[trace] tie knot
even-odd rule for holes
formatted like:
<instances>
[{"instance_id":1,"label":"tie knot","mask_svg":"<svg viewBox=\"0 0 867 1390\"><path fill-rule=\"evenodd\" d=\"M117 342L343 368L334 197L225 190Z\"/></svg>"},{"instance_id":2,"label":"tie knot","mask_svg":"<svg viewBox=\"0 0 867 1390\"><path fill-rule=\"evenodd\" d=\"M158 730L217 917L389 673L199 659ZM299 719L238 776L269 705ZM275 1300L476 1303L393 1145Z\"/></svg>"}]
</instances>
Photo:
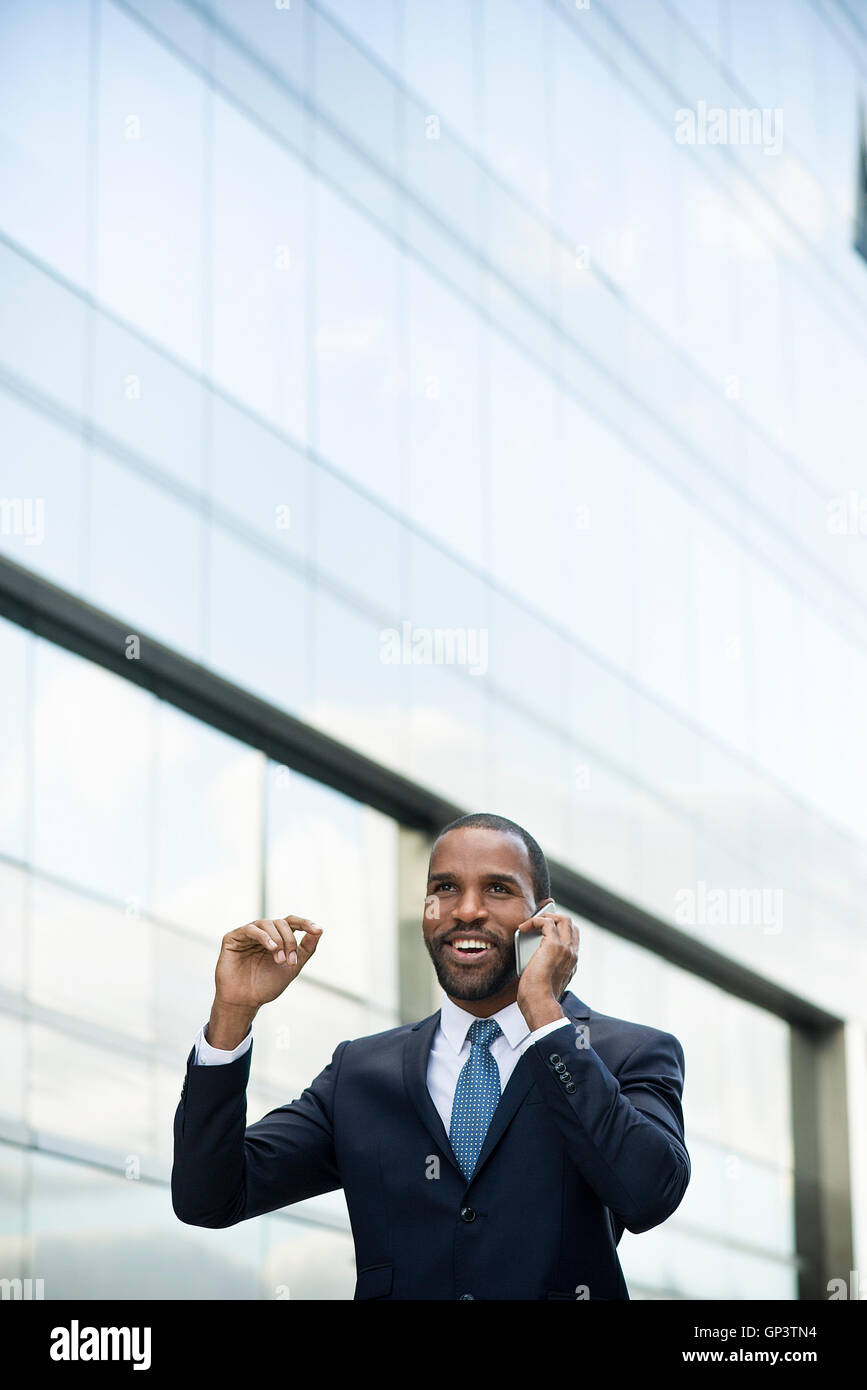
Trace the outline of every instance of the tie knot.
<instances>
[{"instance_id":1,"label":"tie knot","mask_svg":"<svg viewBox=\"0 0 867 1390\"><path fill-rule=\"evenodd\" d=\"M480 1045L486 1047L501 1033L500 1026L494 1018L476 1020L469 1028L468 1035L472 1046Z\"/></svg>"}]
</instances>

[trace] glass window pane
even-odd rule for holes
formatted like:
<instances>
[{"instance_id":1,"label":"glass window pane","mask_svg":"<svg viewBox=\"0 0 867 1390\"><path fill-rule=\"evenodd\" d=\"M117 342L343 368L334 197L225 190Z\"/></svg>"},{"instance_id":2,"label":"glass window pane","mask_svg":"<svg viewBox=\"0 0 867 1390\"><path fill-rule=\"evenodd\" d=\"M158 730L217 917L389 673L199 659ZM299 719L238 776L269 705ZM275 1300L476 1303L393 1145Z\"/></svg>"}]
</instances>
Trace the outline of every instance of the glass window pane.
<instances>
[{"instance_id":1,"label":"glass window pane","mask_svg":"<svg viewBox=\"0 0 867 1390\"><path fill-rule=\"evenodd\" d=\"M310 465L305 455L243 409L214 394L209 403L212 414L211 449L211 485L213 501L223 524L238 523L289 554L304 558L309 551L312 520L310 497Z\"/></svg>"},{"instance_id":2,"label":"glass window pane","mask_svg":"<svg viewBox=\"0 0 867 1390\"><path fill-rule=\"evenodd\" d=\"M248 690L280 708L295 711L302 707L309 693L308 630L310 593L307 581L297 573L294 567L216 526L210 527L207 646L207 664L237 685Z\"/></svg>"},{"instance_id":3,"label":"glass window pane","mask_svg":"<svg viewBox=\"0 0 867 1390\"><path fill-rule=\"evenodd\" d=\"M384 628L330 597L322 586L314 591L312 624L313 642L313 694L304 715L317 726L370 756L387 764L401 766L406 755L401 734L401 708L406 668L401 664L386 664L382 661Z\"/></svg>"},{"instance_id":4,"label":"glass window pane","mask_svg":"<svg viewBox=\"0 0 867 1390\"><path fill-rule=\"evenodd\" d=\"M477 317L431 275L411 263L409 270L410 358L410 428L411 476L408 503L410 517L424 530L477 564L488 526L485 513L480 408L480 325Z\"/></svg>"},{"instance_id":5,"label":"glass window pane","mask_svg":"<svg viewBox=\"0 0 867 1390\"><path fill-rule=\"evenodd\" d=\"M29 1155L24 1151L0 1142L0 1259L9 1278L23 1278L28 1276L28 1227L25 1201L29 1171Z\"/></svg>"},{"instance_id":6,"label":"glass window pane","mask_svg":"<svg viewBox=\"0 0 867 1390\"><path fill-rule=\"evenodd\" d=\"M35 570L54 583L78 592L81 580L81 512L83 444L80 438L10 395L0 392L0 434L4 446L2 507L0 511L0 550L18 565Z\"/></svg>"},{"instance_id":7,"label":"glass window pane","mask_svg":"<svg viewBox=\"0 0 867 1390\"><path fill-rule=\"evenodd\" d=\"M353 1241L350 1234L291 1220L276 1220L268 1222L268 1245L260 1276L261 1298L282 1297L315 1300L352 1300L355 1288L356 1272Z\"/></svg>"},{"instance_id":8,"label":"glass window pane","mask_svg":"<svg viewBox=\"0 0 867 1390\"><path fill-rule=\"evenodd\" d=\"M142 460L194 492L201 491L203 474L202 411L201 386L192 373L176 364L136 333L97 312L93 317L93 368L91 381L93 418L98 426Z\"/></svg>"},{"instance_id":9,"label":"glass window pane","mask_svg":"<svg viewBox=\"0 0 867 1390\"><path fill-rule=\"evenodd\" d=\"M401 494L401 455L398 410L405 372L398 337L397 287L399 255L393 243L322 185L317 183L315 280L317 417L315 443L323 455L366 487L391 503Z\"/></svg>"},{"instance_id":10,"label":"glass window pane","mask_svg":"<svg viewBox=\"0 0 867 1390\"><path fill-rule=\"evenodd\" d=\"M0 729L2 733L0 744L0 852L19 859L25 858L29 791L28 758L29 660L31 653L31 638L24 630L0 618Z\"/></svg>"},{"instance_id":11,"label":"glass window pane","mask_svg":"<svg viewBox=\"0 0 867 1390\"><path fill-rule=\"evenodd\" d=\"M7 1124L17 1127L26 1120L28 1111L29 1067L27 1028L25 1020L14 1016L0 1015L0 1054L3 1058L3 1066L0 1070L0 1115ZM0 1143L0 1155L5 1146Z\"/></svg>"},{"instance_id":12,"label":"glass window pane","mask_svg":"<svg viewBox=\"0 0 867 1390\"><path fill-rule=\"evenodd\" d=\"M202 365L203 268L207 262L203 232L204 129L205 89L193 73L133 19L113 5L100 12L99 95L99 175L95 294L108 306L196 368Z\"/></svg>"},{"instance_id":13,"label":"glass window pane","mask_svg":"<svg viewBox=\"0 0 867 1390\"><path fill-rule=\"evenodd\" d=\"M152 1067L145 1061L91 1044L49 1027L35 1024L29 1025L28 1124L48 1137L58 1136L92 1148L111 1150L120 1170L126 1155L141 1156L149 1152L153 1143Z\"/></svg>"},{"instance_id":14,"label":"glass window pane","mask_svg":"<svg viewBox=\"0 0 867 1390\"><path fill-rule=\"evenodd\" d=\"M201 652L201 550L203 527L201 515L127 466L118 464L95 448L92 453L86 596L89 601L129 623L133 634L153 637L195 659Z\"/></svg>"},{"instance_id":15,"label":"glass window pane","mask_svg":"<svg viewBox=\"0 0 867 1390\"><path fill-rule=\"evenodd\" d=\"M58 888L36 878L31 889L29 945L29 996L36 1005L141 1039L152 1039L151 999L153 990L150 928L133 902L128 909L111 906Z\"/></svg>"},{"instance_id":16,"label":"glass window pane","mask_svg":"<svg viewBox=\"0 0 867 1390\"><path fill-rule=\"evenodd\" d=\"M219 23L217 32L224 38L224 47L236 48L239 36L245 45L249 45L296 90L303 90L305 83L305 37L308 9L304 4L250 6L246 0L211 0L211 10Z\"/></svg>"},{"instance_id":17,"label":"glass window pane","mask_svg":"<svg viewBox=\"0 0 867 1390\"><path fill-rule=\"evenodd\" d=\"M85 339L88 311L85 299L4 242L0 240L0 280L3 296L3 311L0 315L0 359L12 378L34 386L77 417L82 413L84 400ZM8 493L5 468L10 461L11 449L4 459L4 488ZM9 15L8 6L0 9L0 23ZM44 325L51 323L51 333L44 332Z\"/></svg>"},{"instance_id":18,"label":"glass window pane","mask_svg":"<svg viewBox=\"0 0 867 1390\"><path fill-rule=\"evenodd\" d=\"M25 871L0 860L0 987L15 994L24 994L27 982L27 959L28 945L27 922L27 898L29 886L29 876Z\"/></svg>"},{"instance_id":19,"label":"glass window pane","mask_svg":"<svg viewBox=\"0 0 867 1390\"><path fill-rule=\"evenodd\" d=\"M403 0L406 76L409 86L429 102L431 111L440 112L459 130L465 139L472 139L475 131L475 71L473 47L474 11L461 0L441 0L435 8L426 0Z\"/></svg>"},{"instance_id":20,"label":"glass window pane","mask_svg":"<svg viewBox=\"0 0 867 1390\"><path fill-rule=\"evenodd\" d=\"M307 17L314 22L315 98L318 106L381 164L394 172L397 162L397 127L396 116L397 96L394 84L364 52L323 14L311 9Z\"/></svg>"},{"instance_id":21,"label":"glass window pane","mask_svg":"<svg viewBox=\"0 0 867 1390\"><path fill-rule=\"evenodd\" d=\"M401 582L402 528L396 520L349 485L321 467L315 473L315 501L312 509L314 532L314 557L317 568L321 573L338 581L349 598L359 602L365 601L382 615L396 622L401 614Z\"/></svg>"},{"instance_id":22,"label":"glass window pane","mask_svg":"<svg viewBox=\"0 0 867 1390\"><path fill-rule=\"evenodd\" d=\"M152 729L153 699L148 693L126 681L45 642L36 643L34 668L33 751L34 800L32 854L35 865L72 883L90 887L127 905L146 902L150 859L151 783L154 751Z\"/></svg>"},{"instance_id":23,"label":"glass window pane","mask_svg":"<svg viewBox=\"0 0 867 1390\"><path fill-rule=\"evenodd\" d=\"M489 729L492 694L489 683L484 677L475 678L443 665L418 665L407 668L406 681L409 703L406 719L406 730L409 749L406 770L410 776L460 804L474 808L489 801Z\"/></svg>"},{"instance_id":24,"label":"glass window pane","mask_svg":"<svg viewBox=\"0 0 867 1390\"><path fill-rule=\"evenodd\" d=\"M264 759L260 753L199 723L169 706L160 703L158 712L157 791L153 909L155 915L206 937L217 951L223 934L260 916L262 832L262 782Z\"/></svg>"},{"instance_id":25,"label":"glass window pane","mask_svg":"<svg viewBox=\"0 0 867 1390\"><path fill-rule=\"evenodd\" d=\"M502 177L514 183L528 201L547 211L548 177L548 144L546 124L547 46L556 43L561 25L547 24L549 8L521 5L518 0L485 0L481 7L484 38L481 84L484 95L483 125L486 156ZM519 89L522 99L515 99Z\"/></svg>"},{"instance_id":26,"label":"glass window pane","mask_svg":"<svg viewBox=\"0 0 867 1390\"><path fill-rule=\"evenodd\" d=\"M88 220L86 214L89 105L88 101L90 14L88 6L67 4L65 0L47 0L36 21L30 7L0 5L0 182L4 190L4 231L78 284L86 281Z\"/></svg>"},{"instance_id":27,"label":"glass window pane","mask_svg":"<svg viewBox=\"0 0 867 1390\"><path fill-rule=\"evenodd\" d=\"M397 1008L397 934L396 911L397 871L397 826L387 817L303 776L271 764L268 770L267 914L282 916L290 913L309 918L323 927L323 936L309 967L310 982L330 984L387 1009ZM286 1013L294 1015L291 999Z\"/></svg>"},{"instance_id":28,"label":"glass window pane","mask_svg":"<svg viewBox=\"0 0 867 1390\"><path fill-rule=\"evenodd\" d=\"M167 1186L110 1173L43 1154L33 1154L29 1212L32 1237L32 1267L45 1281L45 1298L120 1299L252 1299L259 1296L257 1276L261 1256L262 1234L257 1222L246 1222L222 1231L182 1226L174 1215Z\"/></svg>"},{"instance_id":29,"label":"glass window pane","mask_svg":"<svg viewBox=\"0 0 867 1390\"><path fill-rule=\"evenodd\" d=\"M302 164L224 100L215 99L212 211L213 367L215 379L231 393L301 441L306 439L307 370L305 296L309 272L305 226L307 178Z\"/></svg>"},{"instance_id":30,"label":"glass window pane","mask_svg":"<svg viewBox=\"0 0 867 1390\"><path fill-rule=\"evenodd\" d=\"M174 1069L166 1068L168 1090L166 1100L170 1105L173 1095L176 1104L178 1091L177 1068L183 1069L199 1028L208 1020L214 995L214 971L220 949L220 937L241 921L227 926L211 940L206 940L181 929L155 922L147 922L153 957L153 1023L154 1035L162 1056L176 1058ZM167 1129L161 1136L162 1143L170 1146L171 1134Z\"/></svg>"}]
</instances>

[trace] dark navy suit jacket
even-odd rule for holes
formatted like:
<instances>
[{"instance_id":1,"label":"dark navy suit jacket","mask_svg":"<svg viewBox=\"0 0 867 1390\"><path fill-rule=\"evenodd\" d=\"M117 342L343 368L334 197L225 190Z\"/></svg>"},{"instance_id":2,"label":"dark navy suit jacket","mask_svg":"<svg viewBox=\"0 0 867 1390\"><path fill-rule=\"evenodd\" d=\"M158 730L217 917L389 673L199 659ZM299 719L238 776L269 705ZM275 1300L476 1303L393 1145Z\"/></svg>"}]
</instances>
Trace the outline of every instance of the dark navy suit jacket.
<instances>
[{"instance_id":1,"label":"dark navy suit jacket","mask_svg":"<svg viewBox=\"0 0 867 1390\"><path fill-rule=\"evenodd\" d=\"M560 1001L568 1020L523 1052L503 1092L469 1184L460 1170L426 1084L427 1062L440 1011L422 1021L337 1045L331 1061L299 1098L246 1127L246 1092L252 1049L228 1065L194 1065L192 1050L174 1124L173 1209L181 1222L219 1229L328 1191L344 1188L354 1238L357 1273L355 1299L629 1299L616 1248L624 1229L641 1233L665 1221L679 1205L691 1176L681 1108L684 1073L683 1048L672 1034L595 1012L568 990Z\"/></svg>"}]
</instances>

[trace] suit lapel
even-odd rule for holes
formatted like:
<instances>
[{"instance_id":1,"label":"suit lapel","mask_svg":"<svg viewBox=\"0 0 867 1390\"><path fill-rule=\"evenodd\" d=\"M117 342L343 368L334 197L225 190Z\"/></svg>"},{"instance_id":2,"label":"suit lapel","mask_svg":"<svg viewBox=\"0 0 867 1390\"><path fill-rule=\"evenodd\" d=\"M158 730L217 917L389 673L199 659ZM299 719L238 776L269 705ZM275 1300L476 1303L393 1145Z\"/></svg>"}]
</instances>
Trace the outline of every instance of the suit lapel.
<instances>
[{"instance_id":1,"label":"suit lapel","mask_svg":"<svg viewBox=\"0 0 867 1390\"><path fill-rule=\"evenodd\" d=\"M519 1059L515 1067L493 1115L471 1180L474 1180L502 1137L527 1094L533 1082L532 1072L525 1052ZM589 1018L590 1010L568 990L559 1003L571 1022L582 1022Z\"/></svg>"},{"instance_id":2,"label":"suit lapel","mask_svg":"<svg viewBox=\"0 0 867 1390\"><path fill-rule=\"evenodd\" d=\"M463 1177L441 1118L434 1104L427 1086L427 1069L430 1052L435 1034L440 1021L439 1009L433 1016L413 1026L408 1036L404 1052L404 1080L407 1091L418 1114L446 1159L453 1165L458 1173Z\"/></svg>"},{"instance_id":3,"label":"suit lapel","mask_svg":"<svg viewBox=\"0 0 867 1390\"><path fill-rule=\"evenodd\" d=\"M431 1047L440 1019L440 1010L433 1015L413 1026L408 1036L404 1053L404 1083L416 1111L445 1157L463 1178L463 1174L458 1164L440 1116L427 1088L427 1068ZM475 1178L505 1132L534 1081L525 1053L517 1063L495 1110L471 1182ZM590 1008L567 990L560 1002L568 1019L575 1023L586 1022L590 1016Z\"/></svg>"},{"instance_id":4,"label":"suit lapel","mask_svg":"<svg viewBox=\"0 0 867 1390\"><path fill-rule=\"evenodd\" d=\"M522 1055L515 1066L492 1117L472 1177L471 1182L476 1177L501 1138L527 1094L532 1084L532 1075L526 1057Z\"/></svg>"}]
</instances>

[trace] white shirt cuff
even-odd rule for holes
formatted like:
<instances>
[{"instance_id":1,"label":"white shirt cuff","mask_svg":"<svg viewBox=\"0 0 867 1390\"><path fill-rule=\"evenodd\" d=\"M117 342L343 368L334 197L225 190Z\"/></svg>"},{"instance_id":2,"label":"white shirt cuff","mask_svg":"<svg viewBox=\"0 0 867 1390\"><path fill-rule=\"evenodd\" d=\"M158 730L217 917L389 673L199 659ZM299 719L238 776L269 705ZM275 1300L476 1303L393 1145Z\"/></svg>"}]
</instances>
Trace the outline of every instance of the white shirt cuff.
<instances>
[{"instance_id":1,"label":"white shirt cuff","mask_svg":"<svg viewBox=\"0 0 867 1390\"><path fill-rule=\"evenodd\" d=\"M539 1041L548 1034L562 1027L566 1024L570 1024L571 1020L565 1016L563 1018L552 1021L542 1026L529 1034L522 1045L521 1049L522 1053L535 1043Z\"/></svg>"},{"instance_id":2,"label":"white shirt cuff","mask_svg":"<svg viewBox=\"0 0 867 1390\"><path fill-rule=\"evenodd\" d=\"M195 1063L199 1065L218 1065L230 1063L247 1051L252 1042L252 1028L244 1038L233 1050L226 1050L218 1049L209 1044L205 1034L207 1026L207 1021L199 1031L196 1040Z\"/></svg>"}]
</instances>

